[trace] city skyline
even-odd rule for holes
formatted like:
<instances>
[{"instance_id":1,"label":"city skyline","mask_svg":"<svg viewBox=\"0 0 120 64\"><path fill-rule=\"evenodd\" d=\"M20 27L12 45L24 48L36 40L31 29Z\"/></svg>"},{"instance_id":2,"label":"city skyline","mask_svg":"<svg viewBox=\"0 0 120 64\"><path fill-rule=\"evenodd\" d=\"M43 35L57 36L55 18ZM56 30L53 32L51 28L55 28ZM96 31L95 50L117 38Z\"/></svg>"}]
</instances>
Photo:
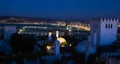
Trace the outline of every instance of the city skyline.
<instances>
[{"instance_id":1,"label":"city skyline","mask_svg":"<svg viewBox=\"0 0 120 64\"><path fill-rule=\"evenodd\" d=\"M1 0L0 5L0 16L18 16L35 17L46 18L63 19L84 19L94 17L119 17L120 19L120 12L119 14L120 8L120 1L118 0Z\"/></svg>"}]
</instances>

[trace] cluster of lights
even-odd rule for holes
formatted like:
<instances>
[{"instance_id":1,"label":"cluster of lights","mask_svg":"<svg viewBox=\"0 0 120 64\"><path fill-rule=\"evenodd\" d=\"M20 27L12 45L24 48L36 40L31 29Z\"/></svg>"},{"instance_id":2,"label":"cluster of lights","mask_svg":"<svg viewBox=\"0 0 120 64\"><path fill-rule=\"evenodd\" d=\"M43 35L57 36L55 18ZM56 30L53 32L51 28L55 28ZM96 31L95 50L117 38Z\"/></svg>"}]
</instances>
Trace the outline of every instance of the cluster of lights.
<instances>
[{"instance_id":1,"label":"cluster of lights","mask_svg":"<svg viewBox=\"0 0 120 64\"><path fill-rule=\"evenodd\" d=\"M79 25L81 26L75 25L67 25L70 27L74 27L79 29L83 29L89 31L90 31L90 27L89 26ZM69 29L68 26L67 29Z\"/></svg>"},{"instance_id":2,"label":"cluster of lights","mask_svg":"<svg viewBox=\"0 0 120 64\"><path fill-rule=\"evenodd\" d=\"M90 27L80 26L77 27L85 30L90 31Z\"/></svg>"},{"instance_id":3,"label":"cluster of lights","mask_svg":"<svg viewBox=\"0 0 120 64\"><path fill-rule=\"evenodd\" d=\"M42 28L46 29L48 27L44 27L32 26L26 26L22 28Z\"/></svg>"},{"instance_id":4,"label":"cluster of lights","mask_svg":"<svg viewBox=\"0 0 120 64\"><path fill-rule=\"evenodd\" d=\"M44 27L32 26L26 26L22 27L22 29L19 29L18 34L24 33L23 32L27 34L34 34L36 33L24 32L25 30L25 29L34 28L42 28L46 29L48 27Z\"/></svg>"},{"instance_id":5,"label":"cluster of lights","mask_svg":"<svg viewBox=\"0 0 120 64\"><path fill-rule=\"evenodd\" d=\"M49 50L53 47L50 46L45 47L48 49L46 50Z\"/></svg>"},{"instance_id":6,"label":"cluster of lights","mask_svg":"<svg viewBox=\"0 0 120 64\"><path fill-rule=\"evenodd\" d=\"M24 28L23 26L21 30L20 28L18 34L22 33L24 31L26 31L24 30L28 27L26 26L24 26Z\"/></svg>"}]
</instances>

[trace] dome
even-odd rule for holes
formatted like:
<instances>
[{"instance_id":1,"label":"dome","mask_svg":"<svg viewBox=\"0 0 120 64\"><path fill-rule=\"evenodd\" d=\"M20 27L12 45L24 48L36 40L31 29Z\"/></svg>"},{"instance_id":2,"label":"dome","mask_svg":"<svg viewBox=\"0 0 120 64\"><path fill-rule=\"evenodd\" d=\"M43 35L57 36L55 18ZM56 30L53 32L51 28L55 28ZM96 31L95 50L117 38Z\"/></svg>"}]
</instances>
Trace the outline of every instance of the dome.
<instances>
[{"instance_id":1,"label":"dome","mask_svg":"<svg viewBox=\"0 0 120 64\"><path fill-rule=\"evenodd\" d=\"M67 41L63 38L61 37L60 37L57 39L60 43L65 42Z\"/></svg>"}]
</instances>

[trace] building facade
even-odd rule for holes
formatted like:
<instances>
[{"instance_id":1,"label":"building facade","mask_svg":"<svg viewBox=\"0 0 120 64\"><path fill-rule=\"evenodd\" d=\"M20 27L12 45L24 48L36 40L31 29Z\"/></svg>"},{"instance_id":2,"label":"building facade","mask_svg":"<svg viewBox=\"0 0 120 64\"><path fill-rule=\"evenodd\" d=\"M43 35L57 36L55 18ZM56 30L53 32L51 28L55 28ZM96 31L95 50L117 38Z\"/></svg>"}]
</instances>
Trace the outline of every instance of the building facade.
<instances>
[{"instance_id":1,"label":"building facade","mask_svg":"<svg viewBox=\"0 0 120 64\"><path fill-rule=\"evenodd\" d=\"M103 18L101 19L92 19L90 23L90 30L91 28L90 32L90 36L91 40L90 39L91 43L92 43L96 46L103 45L108 45L112 44L116 39L117 41L117 33L118 23L118 19L114 18Z\"/></svg>"}]
</instances>

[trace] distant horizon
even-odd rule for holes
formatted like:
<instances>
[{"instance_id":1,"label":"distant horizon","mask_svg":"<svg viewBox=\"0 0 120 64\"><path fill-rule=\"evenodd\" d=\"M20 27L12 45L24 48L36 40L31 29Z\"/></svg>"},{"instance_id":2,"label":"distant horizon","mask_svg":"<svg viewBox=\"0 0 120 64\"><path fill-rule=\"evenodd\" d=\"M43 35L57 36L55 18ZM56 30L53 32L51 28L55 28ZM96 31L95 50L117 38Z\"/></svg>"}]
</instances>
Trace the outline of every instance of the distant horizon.
<instances>
[{"instance_id":1,"label":"distant horizon","mask_svg":"<svg viewBox=\"0 0 120 64\"><path fill-rule=\"evenodd\" d=\"M72 19L69 18L65 19L61 18L63 19L56 18L44 17L40 17L34 16L36 17L28 16L17 16L5 15L0 15L0 17L17 17L30 18L34 18L45 19L58 20L73 20L77 21L84 20L88 20L92 18L119 18L120 20L120 17L115 17L117 16L111 17L107 16L95 17L83 18L76 19L70 18Z\"/></svg>"}]
</instances>

